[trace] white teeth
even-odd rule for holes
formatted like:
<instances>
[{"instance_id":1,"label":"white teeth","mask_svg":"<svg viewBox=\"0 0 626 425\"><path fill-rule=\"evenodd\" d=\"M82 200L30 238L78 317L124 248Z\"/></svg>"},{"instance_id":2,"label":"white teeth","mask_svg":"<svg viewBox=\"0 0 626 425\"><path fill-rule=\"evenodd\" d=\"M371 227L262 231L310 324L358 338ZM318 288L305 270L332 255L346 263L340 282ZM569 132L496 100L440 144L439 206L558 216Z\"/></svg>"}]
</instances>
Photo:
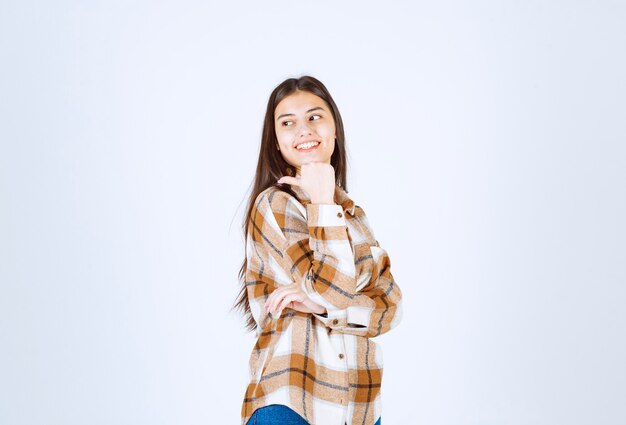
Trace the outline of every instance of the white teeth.
<instances>
[{"instance_id":1,"label":"white teeth","mask_svg":"<svg viewBox=\"0 0 626 425\"><path fill-rule=\"evenodd\" d=\"M308 142L297 146L297 149L307 149L313 146L315 146L319 144L319 142Z\"/></svg>"}]
</instances>

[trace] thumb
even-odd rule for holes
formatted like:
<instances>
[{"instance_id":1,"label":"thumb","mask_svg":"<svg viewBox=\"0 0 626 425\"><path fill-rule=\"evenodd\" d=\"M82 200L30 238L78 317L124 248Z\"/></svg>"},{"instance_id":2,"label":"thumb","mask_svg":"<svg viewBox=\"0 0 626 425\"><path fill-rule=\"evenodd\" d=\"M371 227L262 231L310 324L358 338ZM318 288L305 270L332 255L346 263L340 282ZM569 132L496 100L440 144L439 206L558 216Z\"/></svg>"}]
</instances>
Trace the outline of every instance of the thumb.
<instances>
[{"instance_id":1,"label":"thumb","mask_svg":"<svg viewBox=\"0 0 626 425\"><path fill-rule=\"evenodd\" d=\"M299 186L299 179L289 176L283 176L277 180L277 182L282 184L287 183L285 184L295 185Z\"/></svg>"}]
</instances>

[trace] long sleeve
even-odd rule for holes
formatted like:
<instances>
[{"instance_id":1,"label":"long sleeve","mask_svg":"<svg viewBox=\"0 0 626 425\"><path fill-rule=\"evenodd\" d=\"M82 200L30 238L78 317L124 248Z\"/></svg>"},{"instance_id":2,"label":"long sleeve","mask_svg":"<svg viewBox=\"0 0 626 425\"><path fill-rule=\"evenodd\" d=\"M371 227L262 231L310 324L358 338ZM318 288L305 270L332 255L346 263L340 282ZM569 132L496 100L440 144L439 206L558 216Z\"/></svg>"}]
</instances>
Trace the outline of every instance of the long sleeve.
<instances>
[{"instance_id":1,"label":"long sleeve","mask_svg":"<svg viewBox=\"0 0 626 425\"><path fill-rule=\"evenodd\" d=\"M374 233L363 210L360 206L355 206L353 224L358 231L366 235L366 239L374 241L374 245L359 244L354 259L355 263L364 262L368 264L363 270L370 270L369 279L365 282L361 282L361 275L353 303L345 309L332 309L327 306L327 313L323 315L313 314L327 326L340 332L371 337L377 336L387 332L397 326L401 320L403 312L402 307L402 293L391 272L391 261L387 251L383 249L375 238ZM308 295L315 299L314 295L307 291ZM321 305L324 301L318 301Z\"/></svg>"},{"instance_id":2,"label":"long sleeve","mask_svg":"<svg viewBox=\"0 0 626 425\"><path fill-rule=\"evenodd\" d=\"M340 332L373 337L383 334L394 328L402 319L402 293L391 272L391 261L386 251L380 247L377 240L376 245L370 247L374 264L370 282L355 293L355 303L342 310L327 309L328 313L324 315L314 314L328 326Z\"/></svg>"},{"instance_id":3,"label":"long sleeve","mask_svg":"<svg viewBox=\"0 0 626 425\"><path fill-rule=\"evenodd\" d=\"M390 262L386 252L377 245L371 247L371 255L374 263L370 281L357 291L355 256L349 234L346 218L340 205L330 204L306 204L306 217L302 205L287 193L279 190L266 190L258 196L253 207L247 245L248 271L248 294L252 312L261 329L268 318L263 306L265 300L278 285L298 282L310 298L327 309L326 315L314 314L317 319L335 331L372 337L388 331L399 321L401 314L401 293L390 272Z\"/></svg>"}]
</instances>

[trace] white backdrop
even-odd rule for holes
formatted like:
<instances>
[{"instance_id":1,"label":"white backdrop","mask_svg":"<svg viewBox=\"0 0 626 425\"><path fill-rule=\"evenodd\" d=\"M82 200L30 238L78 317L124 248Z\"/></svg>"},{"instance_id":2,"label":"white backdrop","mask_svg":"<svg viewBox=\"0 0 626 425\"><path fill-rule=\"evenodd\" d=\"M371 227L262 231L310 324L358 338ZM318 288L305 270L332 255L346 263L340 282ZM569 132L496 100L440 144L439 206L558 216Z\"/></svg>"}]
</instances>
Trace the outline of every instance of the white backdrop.
<instances>
[{"instance_id":1,"label":"white backdrop","mask_svg":"<svg viewBox=\"0 0 626 425\"><path fill-rule=\"evenodd\" d=\"M148 1L4 1L0 7L0 424L238 424L254 336L244 331L242 317L229 310L239 290L237 274L244 256L241 222L256 164L264 110L270 91L285 78L310 74L325 82L344 116L349 156L348 194L365 209L380 245L390 253L393 274L404 293L404 317L400 326L375 340L384 348L383 424L474 425L626 424L626 244L626 149L625 145L626 5L619 1L266 2Z\"/></svg>"}]
</instances>

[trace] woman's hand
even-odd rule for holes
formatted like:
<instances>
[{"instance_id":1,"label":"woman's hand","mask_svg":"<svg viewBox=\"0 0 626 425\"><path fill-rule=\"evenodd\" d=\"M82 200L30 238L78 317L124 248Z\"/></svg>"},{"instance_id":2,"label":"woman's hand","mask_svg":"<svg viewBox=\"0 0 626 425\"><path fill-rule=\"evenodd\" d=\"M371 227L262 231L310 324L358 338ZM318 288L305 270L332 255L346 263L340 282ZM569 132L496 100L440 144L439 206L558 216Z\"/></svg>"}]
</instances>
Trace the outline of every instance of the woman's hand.
<instances>
[{"instance_id":1,"label":"woman's hand","mask_svg":"<svg viewBox=\"0 0 626 425\"><path fill-rule=\"evenodd\" d=\"M306 313L315 313L322 314L326 312L325 308L310 299L301 288L297 282L291 283L293 284L281 286L273 291L268 298L265 304L266 311L279 318L284 308L289 308ZM273 314L278 311L278 314Z\"/></svg>"},{"instance_id":2,"label":"woman's hand","mask_svg":"<svg viewBox=\"0 0 626 425\"><path fill-rule=\"evenodd\" d=\"M300 187L311 197L311 203L318 204L334 204L334 199L335 187L336 183L335 176L335 171L331 164L323 162L311 162L302 164L299 177L282 176L278 181L280 183L287 183L291 185L295 185Z\"/></svg>"}]
</instances>

